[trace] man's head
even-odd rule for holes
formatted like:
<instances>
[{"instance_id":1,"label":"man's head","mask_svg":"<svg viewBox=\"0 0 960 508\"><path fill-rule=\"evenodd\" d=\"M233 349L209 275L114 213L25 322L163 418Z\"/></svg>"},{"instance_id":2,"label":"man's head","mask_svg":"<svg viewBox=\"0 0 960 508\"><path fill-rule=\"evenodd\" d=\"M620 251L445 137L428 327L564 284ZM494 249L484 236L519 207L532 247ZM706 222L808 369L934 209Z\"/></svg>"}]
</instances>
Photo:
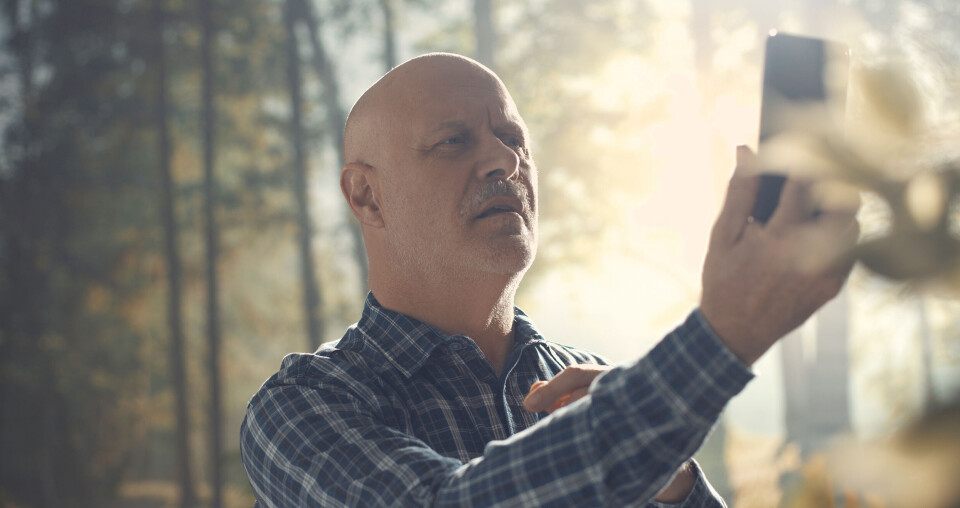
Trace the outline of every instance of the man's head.
<instances>
[{"instance_id":1,"label":"man's head","mask_svg":"<svg viewBox=\"0 0 960 508\"><path fill-rule=\"evenodd\" d=\"M377 274L416 280L423 277L476 277L486 275L522 276L535 256L537 237L537 175L528 147L529 135L509 93L496 75L475 61L452 54L428 54L409 61L392 70L362 95L349 115L345 132L345 163L341 176L341 188L353 211L362 224L371 267L371 286Z\"/></svg>"}]
</instances>

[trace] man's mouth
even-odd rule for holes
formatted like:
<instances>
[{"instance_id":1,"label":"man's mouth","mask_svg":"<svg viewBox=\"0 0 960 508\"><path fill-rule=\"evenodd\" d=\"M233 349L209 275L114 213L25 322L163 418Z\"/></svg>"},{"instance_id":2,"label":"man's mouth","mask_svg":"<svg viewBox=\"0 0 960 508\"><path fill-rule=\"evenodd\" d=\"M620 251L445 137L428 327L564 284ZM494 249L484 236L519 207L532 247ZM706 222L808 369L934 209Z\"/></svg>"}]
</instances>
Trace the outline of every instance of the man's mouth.
<instances>
[{"instance_id":1,"label":"man's mouth","mask_svg":"<svg viewBox=\"0 0 960 508\"><path fill-rule=\"evenodd\" d=\"M523 205L519 198L507 196L498 196L485 206L480 214L475 217L480 219L502 214L510 213L514 213L522 217Z\"/></svg>"},{"instance_id":2,"label":"man's mouth","mask_svg":"<svg viewBox=\"0 0 960 508\"><path fill-rule=\"evenodd\" d=\"M480 214L477 218L484 218L499 214L508 213L519 213L517 211L507 207L496 206L489 209Z\"/></svg>"}]
</instances>

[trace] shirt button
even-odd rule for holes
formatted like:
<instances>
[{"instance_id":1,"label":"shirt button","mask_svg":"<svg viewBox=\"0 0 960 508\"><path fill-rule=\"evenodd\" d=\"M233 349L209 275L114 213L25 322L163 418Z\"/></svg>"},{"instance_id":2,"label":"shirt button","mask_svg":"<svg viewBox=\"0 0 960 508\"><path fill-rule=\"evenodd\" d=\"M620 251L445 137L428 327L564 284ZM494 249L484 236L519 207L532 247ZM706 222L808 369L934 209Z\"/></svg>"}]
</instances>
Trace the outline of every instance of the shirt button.
<instances>
[{"instance_id":1,"label":"shirt button","mask_svg":"<svg viewBox=\"0 0 960 508\"><path fill-rule=\"evenodd\" d=\"M461 341L457 340L451 340L448 344L448 348L452 351L458 351L462 349L463 349L464 345Z\"/></svg>"}]
</instances>

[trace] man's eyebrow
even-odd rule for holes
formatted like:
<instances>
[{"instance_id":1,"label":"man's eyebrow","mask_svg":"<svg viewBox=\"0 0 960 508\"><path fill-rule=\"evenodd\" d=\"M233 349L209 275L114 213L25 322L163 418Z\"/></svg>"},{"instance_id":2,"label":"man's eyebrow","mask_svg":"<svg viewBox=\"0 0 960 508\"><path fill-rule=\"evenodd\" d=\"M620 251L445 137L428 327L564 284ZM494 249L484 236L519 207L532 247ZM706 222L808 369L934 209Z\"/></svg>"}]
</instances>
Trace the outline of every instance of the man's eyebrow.
<instances>
[{"instance_id":1,"label":"man's eyebrow","mask_svg":"<svg viewBox=\"0 0 960 508\"><path fill-rule=\"evenodd\" d=\"M421 142L426 143L432 140L431 138L435 137L439 133L451 131L462 131L468 128L465 122L458 120L448 120L438 124L426 132L421 138Z\"/></svg>"},{"instance_id":2,"label":"man's eyebrow","mask_svg":"<svg viewBox=\"0 0 960 508\"><path fill-rule=\"evenodd\" d=\"M507 120L503 125L504 129L514 130L526 136L527 134L527 129L523 123L515 120Z\"/></svg>"},{"instance_id":3,"label":"man's eyebrow","mask_svg":"<svg viewBox=\"0 0 960 508\"><path fill-rule=\"evenodd\" d=\"M500 124L499 130L514 130L526 136L528 132L526 126L522 120L523 119L518 118L513 115L507 115L506 119Z\"/></svg>"}]
</instances>

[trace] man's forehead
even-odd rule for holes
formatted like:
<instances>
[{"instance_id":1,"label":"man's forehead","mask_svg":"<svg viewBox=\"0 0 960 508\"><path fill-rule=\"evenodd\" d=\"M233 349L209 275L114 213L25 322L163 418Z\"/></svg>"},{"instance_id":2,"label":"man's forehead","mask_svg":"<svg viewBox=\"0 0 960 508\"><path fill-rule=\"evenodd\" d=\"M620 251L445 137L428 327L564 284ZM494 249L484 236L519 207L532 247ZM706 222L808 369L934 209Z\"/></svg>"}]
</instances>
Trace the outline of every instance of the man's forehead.
<instances>
[{"instance_id":1,"label":"man's forehead","mask_svg":"<svg viewBox=\"0 0 960 508\"><path fill-rule=\"evenodd\" d=\"M453 127L459 124L474 124L478 122L488 122L495 125L512 125L525 129L524 123L515 105L507 94L493 94L488 91L465 88L447 88L435 93L424 94L416 100L410 102L405 112L406 121L425 129L441 129L447 127Z\"/></svg>"}]
</instances>

